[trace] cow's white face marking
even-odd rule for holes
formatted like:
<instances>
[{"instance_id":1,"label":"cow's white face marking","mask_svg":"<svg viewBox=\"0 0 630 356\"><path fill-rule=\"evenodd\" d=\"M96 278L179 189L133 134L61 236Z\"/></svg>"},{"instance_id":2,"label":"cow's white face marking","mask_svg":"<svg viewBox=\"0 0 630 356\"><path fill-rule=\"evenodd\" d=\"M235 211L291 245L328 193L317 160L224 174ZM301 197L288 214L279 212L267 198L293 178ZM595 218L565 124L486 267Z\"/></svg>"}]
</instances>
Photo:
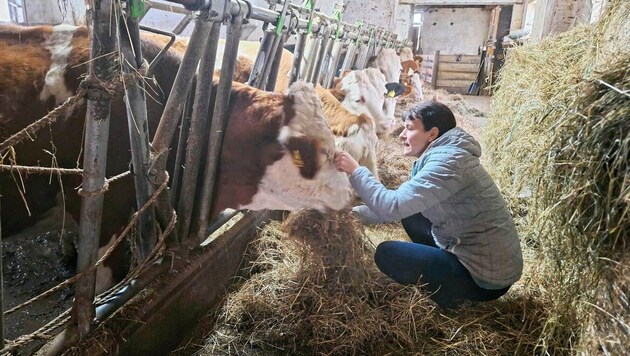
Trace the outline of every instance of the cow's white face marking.
<instances>
[{"instance_id":1,"label":"cow's white face marking","mask_svg":"<svg viewBox=\"0 0 630 356\"><path fill-rule=\"evenodd\" d=\"M300 172L294 161L294 154L286 150L283 157L266 168L265 173L259 185L258 191L251 203L240 207L254 210L269 209L298 210L304 208L314 208L321 211L332 210L338 210L349 204L351 197L351 191L349 181L345 173L337 171L333 161L335 149L332 131L327 124L320 101L311 83L296 82L289 88L288 93L293 96L294 102L295 117L291 119L288 126L282 126L277 141L284 145L293 137L305 137L314 138L319 144L317 160L319 168L313 179L307 179L301 176Z\"/></svg>"},{"instance_id":2,"label":"cow's white face marking","mask_svg":"<svg viewBox=\"0 0 630 356\"><path fill-rule=\"evenodd\" d=\"M391 83L396 82L397 84L400 80L400 75L402 71L402 66L400 57L397 55L395 50L391 48L383 48L377 56L375 63L377 67L385 76L386 82Z\"/></svg>"},{"instance_id":3,"label":"cow's white face marking","mask_svg":"<svg viewBox=\"0 0 630 356\"><path fill-rule=\"evenodd\" d=\"M383 111L384 97L386 90L384 76L378 69L373 68L359 71L352 71L341 80L341 88L346 94L342 102L342 106L355 115L366 114L374 120L375 125L384 126L388 125L389 120Z\"/></svg>"},{"instance_id":4,"label":"cow's white face marking","mask_svg":"<svg viewBox=\"0 0 630 356\"><path fill-rule=\"evenodd\" d=\"M40 100L45 101L54 95L56 104L63 102L73 94L67 87L64 78L69 56L70 56L72 48L71 43L77 28L74 26L62 24L53 27L53 32L43 45L43 47L49 50L51 54L51 65L45 76L45 81L44 86L39 96Z\"/></svg>"}]
</instances>

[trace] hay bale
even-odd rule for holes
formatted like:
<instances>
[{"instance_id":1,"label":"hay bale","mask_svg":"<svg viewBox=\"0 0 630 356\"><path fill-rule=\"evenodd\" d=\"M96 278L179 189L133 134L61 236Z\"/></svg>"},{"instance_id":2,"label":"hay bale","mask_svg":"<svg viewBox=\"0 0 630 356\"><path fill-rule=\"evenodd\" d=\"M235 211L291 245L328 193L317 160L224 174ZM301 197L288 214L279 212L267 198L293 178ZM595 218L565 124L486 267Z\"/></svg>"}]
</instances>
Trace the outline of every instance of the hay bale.
<instances>
[{"instance_id":1,"label":"hay bale","mask_svg":"<svg viewBox=\"0 0 630 356\"><path fill-rule=\"evenodd\" d=\"M485 130L485 137L494 175L515 214L520 217L519 226L525 243L540 253L540 272L548 278L540 278L543 297L549 301L549 315L540 341L542 345L561 338L569 340L577 353L595 349L622 354L630 331L627 324L617 322L629 318L630 309L600 298L601 293L613 296L609 300L623 299L628 293L617 286L627 286L629 277L616 273L618 262L625 259L630 248L630 191L628 183L630 179L630 127L627 122L630 115L630 40L630 1L612 0L598 23L580 27L535 45L528 45L511 52L501 74L494 100L493 109ZM597 337L597 330L606 330L606 340ZM597 340L598 346L593 347L590 340ZM609 318L596 317L602 313Z\"/></svg>"}]
</instances>

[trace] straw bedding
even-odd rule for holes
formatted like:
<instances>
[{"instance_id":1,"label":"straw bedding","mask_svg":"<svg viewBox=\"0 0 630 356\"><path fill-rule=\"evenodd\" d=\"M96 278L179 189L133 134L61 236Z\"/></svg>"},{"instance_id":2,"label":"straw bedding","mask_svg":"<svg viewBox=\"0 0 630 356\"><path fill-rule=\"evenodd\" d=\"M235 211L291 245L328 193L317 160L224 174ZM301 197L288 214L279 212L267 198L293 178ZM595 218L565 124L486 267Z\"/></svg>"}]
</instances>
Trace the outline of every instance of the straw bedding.
<instances>
[{"instance_id":1,"label":"straw bedding","mask_svg":"<svg viewBox=\"0 0 630 356\"><path fill-rule=\"evenodd\" d=\"M520 223L522 240L535 251L540 264L537 274L548 277L537 280L543 298L548 300L549 313L540 341L543 352L549 340L568 339L573 352L614 354L625 353L630 342L630 306L628 302L630 276L624 266L628 261L630 226L630 123L630 1L615 0L609 2L607 11L596 25L580 27L537 45L525 46L510 53L499 82L485 136L492 162L493 172Z\"/></svg>"}]
</instances>

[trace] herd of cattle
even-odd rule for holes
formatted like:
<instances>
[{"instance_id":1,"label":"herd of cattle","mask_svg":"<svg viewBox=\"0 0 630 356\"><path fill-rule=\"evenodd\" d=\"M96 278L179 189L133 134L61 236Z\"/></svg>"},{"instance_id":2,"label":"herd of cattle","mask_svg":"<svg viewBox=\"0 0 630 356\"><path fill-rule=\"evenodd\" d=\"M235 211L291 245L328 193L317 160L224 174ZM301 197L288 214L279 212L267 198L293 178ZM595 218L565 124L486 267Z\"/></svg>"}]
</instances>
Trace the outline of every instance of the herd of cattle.
<instances>
[{"instance_id":1,"label":"herd of cattle","mask_svg":"<svg viewBox=\"0 0 630 356\"><path fill-rule=\"evenodd\" d=\"M347 150L378 177L376 154L378 139L392 123L396 98L391 96L394 91L420 99L422 95L417 62L407 48L398 54L392 49L383 49L372 62L373 68L345 72L331 90L299 82L288 86L288 75L293 62L293 53L284 50L274 94L237 82L245 82L252 68L258 47L257 43L243 42L240 46L230 101L229 117L217 173L217 188L210 212L213 218L226 208L295 210L305 208L324 210L338 210L350 203L351 193L347 177L335 169L333 159L336 148ZM86 28L65 25L30 27L1 25L0 33L0 142L42 117L76 93L87 70L89 58L89 34ZM30 174L14 171L0 171L1 219L2 235L10 236L34 224L45 212L59 204L78 221L81 201L76 189L81 185L81 175L66 176ZM83 98L52 126L39 131L36 136L15 145L0 157L2 164L67 168L76 168L81 165L86 106ZM187 40L179 39L158 64L151 80L146 80L149 131L154 134L183 56ZM135 203L134 185L129 176L111 182L104 198L101 246L105 245L123 226L133 211ZM116 92L111 107L106 176L111 177L128 170L131 158L123 92ZM142 55L151 62L167 41L156 35L142 34ZM112 279L121 279L126 270L118 269Z\"/></svg>"}]
</instances>

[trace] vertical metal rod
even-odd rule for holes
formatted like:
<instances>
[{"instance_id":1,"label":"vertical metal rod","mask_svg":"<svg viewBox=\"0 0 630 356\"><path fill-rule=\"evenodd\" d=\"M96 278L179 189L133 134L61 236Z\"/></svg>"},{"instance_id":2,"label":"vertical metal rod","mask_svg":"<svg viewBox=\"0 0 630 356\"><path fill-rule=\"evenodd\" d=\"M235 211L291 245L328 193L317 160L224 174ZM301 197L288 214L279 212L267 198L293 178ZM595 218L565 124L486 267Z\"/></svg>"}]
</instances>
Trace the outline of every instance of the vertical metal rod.
<instances>
[{"instance_id":1,"label":"vertical metal rod","mask_svg":"<svg viewBox=\"0 0 630 356\"><path fill-rule=\"evenodd\" d=\"M328 70L325 77L324 86L326 88L331 88L333 80L337 73L336 73L340 58L341 50L343 46L343 42L339 40L335 40L333 46L330 61L328 66Z\"/></svg>"},{"instance_id":2,"label":"vertical metal rod","mask_svg":"<svg viewBox=\"0 0 630 356\"><path fill-rule=\"evenodd\" d=\"M217 88L217 94L213 112L213 118L212 122L204 177L202 187L201 201L200 208L198 237L201 242L205 237L208 224L210 210L216 183L216 173L220 157L222 143L228 117L229 103L232 86L232 80L242 28L243 18L240 14L234 18L232 23L228 28L220 78Z\"/></svg>"},{"instance_id":3,"label":"vertical metal rod","mask_svg":"<svg viewBox=\"0 0 630 356\"><path fill-rule=\"evenodd\" d=\"M103 197L105 185L105 175L111 104L111 99L106 98L96 100L88 98L84 147L83 176L82 190L85 194L82 198L78 245L78 252L77 273L84 271L95 263L97 258L101 228ZM114 62L109 54L114 53L116 49L116 43L115 32L111 30L116 28L111 11L114 5L111 0L95 1L92 11L92 36L90 46L89 76L99 81L110 82L114 79L116 74ZM75 296L72 312L72 326L76 328L79 335L84 336L90 331L95 315L94 302L96 272L94 271L78 281L75 288Z\"/></svg>"},{"instance_id":4,"label":"vertical metal rod","mask_svg":"<svg viewBox=\"0 0 630 356\"><path fill-rule=\"evenodd\" d=\"M179 134L178 143L175 154L176 154L174 167L170 189L170 201L172 206L177 206L181 189L181 182L185 165L184 166L186 149L190 127L197 78L196 75L193 79L192 87L189 93L184 110Z\"/></svg>"},{"instance_id":5,"label":"vertical metal rod","mask_svg":"<svg viewBox=\"0 0 630 356\"><path fill-rule=\"evenodd\" d=\"M290 75L289 82L289 86L299 79L299 75L304 54L304 51L307 40L307 33L301 33L297 36L295 49L294 54L293 68Z\"/></svg>"},{"instance_id":6,"label":"vertical metal rod","mask_svg":"<svg viewBox=\"0 0 630 356\"><path fill-rule=\"evenodd\" d=\"M270 61L272 48L274 44L275 38L275 33L272 31L265 31L254 64L247 83L249 85L257 88L261 88L264 82L264 74L266 63Z\"/></svg>"},{"instance_id":7,"label":"vertical metal rod","mask_svg":"<svg viewBox=\"0 0 630 356\"><path fill-rule=\"evenodd\" d=\"M316 60L315 60L311 76L309 81L315 85L319 84L319 76L321 72L322 66L323 61L326 56L326 50L328 46L328 42L330 41L329 31L326 31L319 44L319 48L317 52Z\"/></svg>"},{"instance_id":8,"label":"vertical metal rod","mask_svg":"<svg viewBox=\"0 0 630 356\"><path fill-rule=\"evenodd\" d=\"M211 24L206 20L207 14L201 13L195 20L195 26L178 72L169 95L167 102L154 138L152 143L154 154L157 155L155 168L160 171L165 169L169 146L179 122L184 105L190 89L193 77L196 71L203 48L211 29Z\"/></svg>"},{"instance_id":9,"label":"vertical metal rod","mask_svg":"<svg viewBox=\"0 0 630 356\"><path fill-rule=\"evenodd\" d=\"M129 83L124 83L126 100L125 101L132 159L137 206L142 208L155 191L149 181L150 156L149 135L144 85L141 80L136 80ZM142 56L139 38L138 22L127 16L127 18L120 18L118 38L123 72L127 74L137 74L142 60ZM149 208L139 216L139 233L136 242L136 250L140 262L148 255L155 245L157 239L155 231L155 216L153 206Z\"/></svg>"},{"instance_id":10,"label":"vertical metal rod","mask_svg":"<svg viewBox=\"0 0 630 356\"><path fill-rule=\"evenodd\" d=\"M165 174L169 147L183 111L199 61L204 44L211 30L211 24L207 21L208 11L197 13L194 29L172 87L164 110L154 137L152 146L153 168L157 175L156 184L160 184L165 178ZM167 224L172 218L172 206L167 194L164 190L159 196L156 202L156 213L161 224ZM166 242L168 248L177 243L177 231L173 230Z\"/></svg>"},{"instance_id":11,"label":"vertical metal rod","mask_svg":"<svg viewBox=\"0 0 630 356\"><path fill-rule=\"evenodd\" d=\"M326 77L330 71L330 67L332 56L332 49L335 41L333 37L329 37L326 42L326 46L323 54L321 59L320 72L318 75L318 83L324 84Z\"/></svg>"},{"instance_id":12,"label":"vertical metal rod","mask_svg":"<svg viewBox=\"0 0 630 356\"><path fill-rule=\"evenodd\" d=\"M356 51L357 48L355 43L350 43L347 48L346 54L342 67L342 72L346 70L352 69L353 60L355 55Z\"/></svg>"},{"instance_id":13,"label":"vertical metal rod","mask_svg":"<svg viewBox=\"0 0 630 356\"><path fill-rule=\"evenodd\" d=\"M279 68L284 50L284 44L288 35L286 33L282 33L277 39L278 43L277 42L276 49L274 59L270 66L270 70L267 76L267 82L265 90L268 91L274 91L275 89Z\"/></svg>"},{"instance_id":14,"label":"vertical metal rod","mask_svg":"<svg viewBox=\"0 0 630 356\"><path fill-rule=\"evenodd\" d=\"M201 153L205 146L204 140L207 122L211 114L210 109L211 93L213 86L213 75L217 52L218 43L221 25L221 22L214 22L211 28L210 35L207 40L200 62L195 92L192 117L188 139L188 144L185 161L185 168L182 183L180 198L177 205L177 210L179 222L179 235L182 240L188 237L192 211L196 193L197 181L201 159Z\"/></svg>"},{"instance_id":15,"label":"vertical metal rod","mask_svg":"<svg viewBox=\"0 0 630 356\"><path fill-rule=\"evenodd\" d=\"M305 81L310 81L317 56L317 52L319 49L319 44L321 43L321 39L316 35L312 35L309 39L308 48L306 53L304 57L306 66L303 68L303 72L300 76L301 79Z\"/></svg>"},{"instance_id":16,"label":"vertical metal rod","mask_svg":"<svg viewBox=\"0 0 630 356\"><path fill-rule=\"evenodd\" d=\"M360 70L365 68L367 61L368 49L369 49L367 44L362 44L359 48L359 52L355 63L355 67Z\"/></svg>"},{"instance_id":17,"label":"vertical metal rod","mask_svg":"<svg viewBox=\"0 0 630 356\"><path fill-rule=\"evenodd\" d=\"M267 85L272 66L275 61L277 51L280 38L274 31L273 34L273 40L268 53L267 60L265 61L263 73L262 74L259 88L265 90Z\"/></svg>"}]
</instances>

